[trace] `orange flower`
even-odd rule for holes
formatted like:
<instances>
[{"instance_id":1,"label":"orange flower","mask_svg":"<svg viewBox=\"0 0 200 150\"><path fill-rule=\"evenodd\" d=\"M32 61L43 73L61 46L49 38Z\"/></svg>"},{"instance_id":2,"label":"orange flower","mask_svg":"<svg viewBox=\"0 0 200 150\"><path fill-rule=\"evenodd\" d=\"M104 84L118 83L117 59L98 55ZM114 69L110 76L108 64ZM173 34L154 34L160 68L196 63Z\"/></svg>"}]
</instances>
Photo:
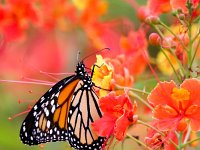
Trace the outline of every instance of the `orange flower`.
<instances>
[{"instance_id":1,"label":"orange flower","mask_svg":"<svg viewBox=\"0 0 200 150\"><path fill-rule=\"evenodd\" d=\"M86 4L85 5L82 9L82 10L80 18L82 23L86 25L87 24L89 24L97 21L102 15L106 14L107 10L108 4L106 0L87 0ZM92 12L94 13L91 13Z\"/></svg>"},{"instance_id":2,"label":"orange flower","mask_svg":"<svg viewBox=\"0 0 200 150\"><path fill-rule=\"evenodd\" d=\"M103 47L105 47L105 45L101 38L102 34L104 33L105 29L102 25L104 24L100 22L100 20L101 16L105 15L107 12L108 4L107 0L87 0L83 1L79 0L73 0L73 2L77 10L78 23L81 25L89 39L90 39L93 45L94 46L98 49L100 49Z\"/></svg>"},{"instance_id":3,"label":"orange flower","mask_svg":"<svg viewBox=\"0 0 200 150\"><path fill-rule=\"evenodd\" d=\"M39 0L40 3L39 8L41 9L42 13L40 13L41 21L42 26L46 29L51 29L57 27L61 30L66 31L69 27L70 26L69 22L75 22L76 20L76 13L75 15L76 9L71 2L63 0L50 0L52 1L44 0Z\"/></svg>"},{"instance_id":4,"label":"orange flower","mask_svg":"<svg viewBox=\"0 0 200 150\"><path fill-rule=\"evenodd\" d=\"M148 101L153 105L154 109L153 114L155 119L157 119L159 123L159 128L164 130L168 130L174 128L175 128L182 131L186 128L188 122L188 120L193 131L199 131L200 129L199 122L200 124L200 92L198 91L200 87L200 80L196 79L186 79L179 87L173 82L175 81L167 82L162 82L157 85L152 91L150 95L148 97Z\"/></svg>"},{"instance_id":5,"label":"orange flower","mask_svg":"<svg viewBox=\"0 0 200 150\"><path fill-rule=\"evenodd\" d=\"M0 6L1 12L0 18L4 20L1 20L0 23L0 30L5 36L7 40L15 40L18 38L23 36L24 35L24 31L27 30L31 23L37 23L38 19L38 15L37 11L34 6L35 2L36 1L17 0L6 0L5 3L5 5Z\"/></svg>"},{"instance_id":6,"label":"orange flower","mask_svg":"<svg viewBox=\"0 0 200 150\"><path fill-rule=\"evenodd\" d=\"M114 92L110 92L108 95L100 99L99 100L99 104L101 109L103 113L103 117L98 120L95 121L92 125L94 129L97 133L99 136L108 137L113 133L117 140L121 141L124 139L126 131L129 125L136 123L137 119L137 115L135 115L136 109L136 103L132 104L131 100L130 99L127 94L119 95L121 96L116 96L116 93Z\"/></svg>"}]
</instances>

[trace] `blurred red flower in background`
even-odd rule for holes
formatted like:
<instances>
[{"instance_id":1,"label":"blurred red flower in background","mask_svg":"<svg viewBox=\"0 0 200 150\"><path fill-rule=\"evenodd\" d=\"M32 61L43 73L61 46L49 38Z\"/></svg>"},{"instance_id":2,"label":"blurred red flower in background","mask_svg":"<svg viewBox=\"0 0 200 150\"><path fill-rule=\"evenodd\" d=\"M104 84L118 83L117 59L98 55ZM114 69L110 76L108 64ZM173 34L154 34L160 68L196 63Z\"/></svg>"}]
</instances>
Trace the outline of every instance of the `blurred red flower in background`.
<instances>
[{"instance_id":1,"label":"blurred red flower in background","mask_svg":"<svg viewBox=\"0 0 200 150\"><path fill-rule=\"evenodd\" d=\"M0 74L3 75L13 77L13 78L26 77L38 78L40 75L39 71L52 72L60 72L63 67L64 62L63 59L63 53L59 44L58 43L57 39L51 34L53 33L48 33L38 32L31 38L27 41L27 44L23 44L13 43L6 46L6 50L5 50L1 53L0 57L2 61L0 64L1 71Z\"/></svg>"},{"instance_id":2,"label":"blurred red flower in background","mask_svg":"<svg viewBox=\"0 0 200 150\"><path fill-rule=\"evenodd\" d=\"M95 121L92 125L94 129L97 133L99 136L108 137L112 135L113 133L116 138L116 139L120 141L124 139L126 131L129 126L130 125L136 123L137 119L137 115L135 115L136 109L136 103L132 104L131 100L130 99L127 94L119 95L121 96L116 96L116 94L115 92L111 92L106 96L99 99L99 104L101 109L103 113L103 117L98 120Z\"/></svg>"},{"instance_id":3,"label":"blurred red flower in background","mask_svg":"<svg viewBox=\"0 0 200 150\"><path fill-rule=\"evenodd\" d=\"M147 53L147 49L148 45L145 32L141 27L139 30L135 31L131 30L128 34L128 36L122 36L120 39L120 45L121 49L120 54L124 55L124 66L127 67L130 72L130 74L135 75L137 75L142 74L146 67L146 60L148 55Z\"/></svg>"},{"instance_id":4,"label":"blurred red flower in background","mask_svg":"<svg viewBox=\"0 0 200 150\"><path fill-rule=\"evenodd\" d=\"M152 15L153 14L160 15L158 14L169 12L171 9L170 0L148 0L147 5L148 9Z\"/></svg>"},{"instance_id":5,"label":"blurred red flower in background","mask_svg":"<svg viewBox=\"0 0 200 150\"><path fill-rule=\"evenodd\" d=\"M124 65L125 59L124 55L117 55L115 59L113 58L107 58L105 59L107 63L111 66L112 66L113 70L113 79L112 84L114 90L115 85L125 86L128 87L132 87L134 82L133 76L131 74L127 67Z\"/></svg>"},{"instance_id":6,"label":"blurred red flower in background","mask_svg":"<svg viewBox=\"0 0 200 150\"><path fill-rule=\"evenodd\" d=\"M40 11L43 13L40 13L40 25L45 29L53 29L56 27L61 30L64 31L70 30L69 29L74 22L74 25L77 21L77 16L76 12L77 12L75 7L71 2L64 0L50 0L52 1L44 0L39 0L40 6L39 4Z\"/></svg>"},{"instance_id":7,"label":"blurred red flower in background","mask_svg":"<svg viewBox=\"0 0 200 150\"><path fill-rule=\"evenodd\" d=\"M188 8L186 6L187 4L187 0L148 0L147 3L147 5L145 6L140 7L137 12L138 14L138 18L143 21L149 16L151 15L155 15L156 16L161 14L170 12L170 11L179 9L182 10L183 13L188 14ZM190 1L193 7L192 16L193 17L197 17L200 12L199 8L198 7L200 0L192 0Z\"/></svg>"},{"instance_id":8,"label":"blurred red flower in background","mask_svg":"<svg viewBox=\"0 0 200 150\"><path fill-rule=\"evenodd\" d=\"M37 10L34 5L35 1L17 0L6 0L4 5L1 2L0 7L0 32L5 36L6 40L15 40L23 36L26 29L27 30L29 28L32 23L37 23L38 21L38 17Z\"/></svg>"}]
</instances>

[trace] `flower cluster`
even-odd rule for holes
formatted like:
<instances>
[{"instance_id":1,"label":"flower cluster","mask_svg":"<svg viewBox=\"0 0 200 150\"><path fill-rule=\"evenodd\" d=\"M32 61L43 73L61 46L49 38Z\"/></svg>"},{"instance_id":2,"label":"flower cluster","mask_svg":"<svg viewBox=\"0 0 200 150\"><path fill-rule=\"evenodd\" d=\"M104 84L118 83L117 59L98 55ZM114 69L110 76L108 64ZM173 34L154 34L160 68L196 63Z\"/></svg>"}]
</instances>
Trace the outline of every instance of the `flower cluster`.
<instances>
[{"instance_id":1,"label":"flower cluster","mask_svg":"<svg viewBox=\"0 0 200 150\"><path fill-rule=\"evenodd\" d=\"M137 115L135 115L136 109L136 103L132 104L131 100L130 99L127 94L119 95L121 96L116 96L116 94L115 92L111 92L106 96L100 99L99 100L99 104L101 109L103 113L103 117L98 120L95 121L92 125L94 129L98 134L99 135L105 137L110 137L113 133L117 140L121 141L124 139L126 132L127 128L132 124L136 123L137 121Z\"/></svg>"},{"instance_id":2,"label":"flower cluster","mask_svg":"<svg viewBox=\"0 0 200 150\"><path fill-rule=\"evenodd\" d=\"M31 28L33 27L38 30L52 30L57 28L63 31L69 31L74 26L79 25L83 27L83 29L89 30L95 23L100 24L99 18L107 12L107 1L91 0L87 0L87 2L81 2L77 0L72 1L54 0L51 1L41 0L25 1L27 0L4 0L6 1L0 4L0 31L5 37L8 41L18 40L26 37L26 35ZM94 9L93 13L90 13L91 9Z\"/></svg>"},{"instance_id":3,"label":"flower cluster","mask_svg":"<svg viewBox=\"0 0 200 150\"><path fill-rule=\"evenodd\" d=\"M113 135L116 139L120 141L124 140L125 134L127 127L134 123L135 125L142 124L148 127L147 134L142 145L148 149L163 149L168 150L183 149L190 146L197 147L199 138L196 133L200 130L199 122L200 124L200 95L198 91L200 87L199 73L198 69L199 65L195 64L199 58L200 48L200 34L198 25L199 21L199 16L200 1L190 0L181 1L165 0L166 1L149 0L146 6L138 9L138 16L141 21L154 27L157 33L151 33L149 37L149 44L159 49L155 60L151 60L151 56L147 55L146 51L148 43L146 42L144 32L144 27L139 29L137 32L132 30L125 36L118 37L119 43L120 55L116 51L113 56L97 56L97 67L94 68L93 82L100 87L100 97L99 104L104 116L92 124L98 135L106 137ZM137 83L137 75L142 73L147 63L150 67L151 71L157 80L157 84L146 97L139 94L140 93L146 94L146 92L130 87ZM153 112L144 112L148 115L152 115L153 120L148 123L138 119L144 116L137 111L137 115L135 115L135 108L139 106L141 102ZM161 14L171 12L172 10L177 23L168 26L159 18ZM151 63L156 64L158 68L166 77L169 76L174 79L170 81L160 81L159 76L154 69ZM134 105L126 98L128 95L135 100ZM136 9L137 4L132 1L127 1ZM134 138L134 140L141 144L140 140ZM126 89L130 90L127 93Z\"/></svg>"},{"instance_id":4,"label":"flower cluster","mask_svg":"<svg viewBox=\"0 0 200 150\"><path fill-rule=\"evenodd\" d=\"M0 66L1 70L0 75L1 78L11 78L18 79L19 77L25 79L20 83L24 83L52 85L59 80L66 70L72 64L76 64L77 60L75 56L78 52L74 50L80 50L79 61L84 60L85 68L92 79L92 88L88 89L94 91L99 98L95 106L97 109L99 103L99 108L102 113L102 117L92 121L88 126L92 131L91 135L95 135L94 131L98 135L107 139L104 144L108 150L112 146L117 149L147 149L156 150L161 149L168 150L199 149L200 115L200 28L200 0L149 0L142 6L134 0L120 0L122 1L106 0L53 0L49 1L45 0L2 0L0 3L0 55L1 61ZM42 90L34 87L20 86L17 89L15 85L7 90L10 93L12 87L13 92L19 89L24 95L24 90L31 88L28 93L31 93L27 99L32 99L32 96ZM87 135L79 139L84 144L90 143L94 137L86 137ZM87 92L79 99L83 100L86 94L88 101L88 109L92 108L92 103L90 106L90 97ZM84 116L88 116L90 110L82 112L81 107L78 113ZM20 94L18 90L14 95L16 97ZM19 103L23 102L20 95ZM85 105L81 101L78 105ZM0 82L9 80L0 79ZM83 52L87 53L84 58ZM112 145L112 141L117 141Z\"/></svg>"}]
</instances>

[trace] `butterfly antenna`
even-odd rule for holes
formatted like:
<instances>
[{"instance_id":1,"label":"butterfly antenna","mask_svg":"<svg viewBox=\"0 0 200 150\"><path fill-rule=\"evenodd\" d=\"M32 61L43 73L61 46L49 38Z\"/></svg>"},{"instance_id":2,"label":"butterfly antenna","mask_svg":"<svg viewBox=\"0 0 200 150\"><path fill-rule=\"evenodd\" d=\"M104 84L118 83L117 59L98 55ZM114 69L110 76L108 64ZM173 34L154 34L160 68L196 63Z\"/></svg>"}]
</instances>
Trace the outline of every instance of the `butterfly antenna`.
<instances>
[{"instance_id":1,"label":"butterfly antenna","mask_svg":"<svg viewBox=\"0 0 200 150\"><path fill-rule=\"evenodd\" d=\"M105 50L110 50L110 48L103 48L103 49L96 51L83 58L82 61L83 61L89 57L93 55L101 52Z\"/></svg>"},{"instance_id":2,"label":"butterfly antenna","mask_svg":"<svg viewBox=\"0 0 200 150\"><path fill-rule=\"evenodd\" d=\"M80 57L80 51L78 51L77 56L77 60L79 63Z\"/></svg>"}]
</instances>

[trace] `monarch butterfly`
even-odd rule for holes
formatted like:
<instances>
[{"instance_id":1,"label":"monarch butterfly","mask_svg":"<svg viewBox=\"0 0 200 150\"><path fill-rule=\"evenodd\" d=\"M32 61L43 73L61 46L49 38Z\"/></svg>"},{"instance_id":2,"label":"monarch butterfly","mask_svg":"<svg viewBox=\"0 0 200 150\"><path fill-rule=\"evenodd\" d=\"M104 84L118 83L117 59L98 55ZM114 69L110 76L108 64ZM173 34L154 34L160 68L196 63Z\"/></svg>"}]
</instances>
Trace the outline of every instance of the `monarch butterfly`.
<instances>
[{"instance_id":1,"label":"monarch butterfly","mask_svg":"<svg viewBox=\"0 0 200 150\"><path fill-rule=\"evenodd\" d=\"M75 75L70 76L65 78L57 83L45 93L33 107L27 116L22 124L20 132L20 136L21 140L24 144L32 145L36 145L42 143L60 141L68 141L73 148L78 149L82 149L87 150L94 149L98 150L102 149L103 144L106 138L97 136L93 131L91 127L91 123L102 116L101 110L100 110L98 102L98 97L94 90L94 84L91 79L91 77L86 70L83 61L79 61L76 67Z\"/></svg>"}]
</instances>

